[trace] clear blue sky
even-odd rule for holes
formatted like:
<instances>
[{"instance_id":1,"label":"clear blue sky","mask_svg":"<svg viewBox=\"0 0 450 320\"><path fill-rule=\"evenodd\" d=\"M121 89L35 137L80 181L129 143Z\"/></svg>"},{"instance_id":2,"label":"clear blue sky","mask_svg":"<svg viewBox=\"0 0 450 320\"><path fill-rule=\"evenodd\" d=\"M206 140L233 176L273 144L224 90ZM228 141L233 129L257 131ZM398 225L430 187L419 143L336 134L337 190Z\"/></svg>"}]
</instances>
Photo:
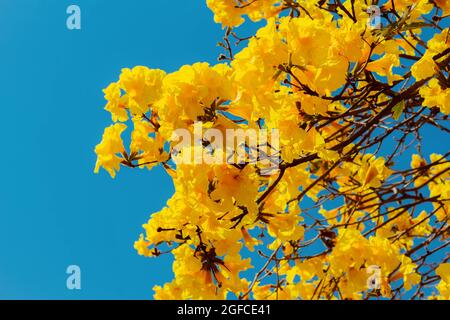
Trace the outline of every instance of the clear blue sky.
<instances>
[{"instance_id":1,"label":"clear blue sky","mask_svg":"<svg viewBox=\"0 0 450 320\"><path fill-rule=\"evenodd\" d=\"M103 171L98 175L93 174L95 159L93 148L99 141L104 127L110 124L110 116L103 110L104 104L102 89L118 78L121 68L142 65L172 71L183 65L200 61L215 62L220 50L216 45L223 33L220 26L213 23L212 17L203 0L187 1L178 0L166 1L130 0L125 2L106 0L0 0L0 94L3 120L0 129L2 148L0 187L0 298L63 299L147 299L152 297L152 286L170 280L172 276L170 257L161 257L157 260L139 257L133 248L133 242L142 231L141 225L148 219L150 213L161 209L172 193L171 181L160 168L152 171L122 170L114 181ZM66 267L72 264L80 265L82 273L82 291L66 290ZM80 5L82 12L82 31L66 29L66 8L71 4ZM448 149L448 144L433 138L431 151L440 143L440 149ZM243 30L242 36L249 35Z\"/></svg>"},{"instance_id":2,"label":"clear blue sky","mask_svg":"<svg viewBox=\"0 0 450 320\"><path fill-rule=\"evenodd\" d=\"M172 193L172 183L162 170L145 171L122 170L114 181L103 171L98 175L92 174L96 158L92 148L99 142L104 127L110 124L110 117L104 109L102 89L118 78L121 68L142 65L174 71L182 65L202 61L214 63L220 51L216 44L222 34L221 27L213 23L211 14L203 1L169 1L156 1L130 0L125 2L104 0L0 0L0 48L2 124L0 128L2 151L0 187L0 298L134 298L141 299L152 298L152 285L164 283L172 277L170 258L148 259L138 256L133 246L151 212L160 210ZM80 265L82 273L82 291L70 291L66 289L66 267L71 264ZM82 12L82 31L66 29L66 8L71 4L79 5Z\"/></svg>"}]
</instances>

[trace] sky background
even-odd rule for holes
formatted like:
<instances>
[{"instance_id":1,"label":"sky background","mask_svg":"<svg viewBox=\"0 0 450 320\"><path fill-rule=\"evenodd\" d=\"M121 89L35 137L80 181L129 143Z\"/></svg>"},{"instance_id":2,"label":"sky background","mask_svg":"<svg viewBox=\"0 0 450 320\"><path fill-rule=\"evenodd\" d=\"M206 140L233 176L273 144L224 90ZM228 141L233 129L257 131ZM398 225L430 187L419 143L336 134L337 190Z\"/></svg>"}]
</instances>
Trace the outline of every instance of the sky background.
<instances>
[{"instance_id":1,"label":"sky background","mask_svg":"<svg viewBox=\"0 0 450 320\"><path fill-rule=\"evenodd\" d=\"M0 97L3 120L0 129L2 146L0 189L0 299L148 299L152 297L152 286L169 281L172 277L170 256L149 259L138 256L133 246L150 214L161 209L174 190L171 181L161 168L151 170L121 170L114 181L103 169L97 176L93 172L96 158L93 149L100 140L104 128L111 123L110 115L104 109L103 88L117 79L122 68L140 65L172 71L183 65L201 61L215 63L220 50L216 45L223 33L220 26L213 22L213 16L203 1L166 1L130 0L123 2L107 0L0 0ZM66 8L73 3L81 7L82 30L67 30L66 25ZM81 290L67 290L66 285L66 267L73 264L81 267ZM424 151L448 150L448 141L441 141L430 131L430 143ZM250 30L240 28L242 37L250 34Z\"/></svg>"},{"instance_id":2,"label":"sky background","mask_svg":"<svg viewBox=\"0 0 450 320\"><path fill-rule=\"evenodd\" d=\"M59 0L0 0L0 64L1 68L0 91L3 119L0 129L3 152L0 183L0 298L65 299L147 299L152 297L152 287L170 280L172 276L170 257L161 257L157 260L138 256L133 246L150 214L161 209L173 191L171 181L161 169L147 170L122 170L113 181L104 170L96 176L93 172L96 158L93 149L100 140L104 128L111 123L110 115L104 109L103 88L118 78L121 68L141 65L173 71L183 65L200 61L215 62L220 50L216 45L222 34L221 27L213 23L213 16L203 1L170 1L155 1L133 0L126 1L92 0L63 1ZM72 264L80 265L82 275L82 290L66 290L66 267ZM66 29L66 9L71 3L81 7L82 30L71 30Z\"/></svg>"}]
</instances>

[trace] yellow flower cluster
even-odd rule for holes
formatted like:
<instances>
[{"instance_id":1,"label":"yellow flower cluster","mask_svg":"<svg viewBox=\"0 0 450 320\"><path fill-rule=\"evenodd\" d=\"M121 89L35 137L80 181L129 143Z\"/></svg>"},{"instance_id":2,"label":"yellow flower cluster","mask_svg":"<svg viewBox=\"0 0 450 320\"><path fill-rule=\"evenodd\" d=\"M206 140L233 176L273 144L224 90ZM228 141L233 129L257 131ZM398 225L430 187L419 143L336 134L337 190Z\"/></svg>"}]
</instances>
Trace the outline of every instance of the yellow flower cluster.
<instances>
[{"instance_id":1,"label":"yellow flower cluster","mask_svg":"<svg viewBox=\"0 0 450 320\"><path fill-rule=\"evenodd\" d=\"M279 0L210 0L206 0L207 5L214 13L214 22L223 24L223 27L236 27L242 24L246 20L242 17L245 15L249 17L252 21L259 21L262 19L267 19L277 15L281 10L281 5L283 1Z\"/></svg>"},{"instance_id":2,"label":"yellow flower cluster","mask_svg":"<svg viewBox=\"0 0 450 320\"><path fill-rule=\"evenodd\" d=\"M115 171L119 171L122 159L117 155L123 152L124 148L123 143L121 138L121 134L127 127L123 124L117 123L105 129L103 136L102 142L96 146L95 151L98 157L97 162L95 168L95 172L98 173L100 167L104 167L108 171L112 177L115 177Z\"/></svg>"},{"instance_id":3,"label":"yellow flower cluster","mask_svg":"<svg viewBox=\"0 0 450 320\"><path fill-rule=\"evenodd\" d=\"M431 154L430 159L431 164L429 169L423 170L417 172L418 177L415 182L415 187L428 186L430 197L436 197L439 202L433 203L436 217L441 221L447 221L450 217L450 163L447 162L444 156L437 154ZM422 166L427 166L425 159L423 159L418 155L412 155L411 167L416 169Z\"/></svg>"},{"instance_id":4,"label":"yellow flower cluster","mask_svg":"<svg viewBox=\"0 0 450 320\"><path fill-rule=\"evenodd\" d=\"M333 297L333 293L336 288L333 284L339 282L339 299L362 299L362 292L367 291L368 272L371 266L377 266L381 269L379 283L382 295L388 297L391 293L390 282L401 280L408 291L419 282L420 276L414 271L417 267L412 260L401 253L401 247L390 242L386 237L372 237L368 239L362 236L358 230L350 229L342 229L334 240L335 245L330 255L316 257L303 262L298 261L293 265L286 262L280 264L280 274L286 275L286 285L279 294L278 299L302 299L306 300ZM256 288L254 292L257 299L276 299L273 287L261 285ZM327 284L326 279L337 280Z\"/></svg>"},{"instance_id":5,"label":"yellow flower cluster","mask_svg":"<svg viewBox=\"0 0 450 320\"><path fill-rule=\"evenodd\" d=\"M427 46L428 48L426 52L411 68L412 75L418 80L428 79L441 72L439 66L442 62L444 57L440 54L450 49L449 27L440 33L436 34L432 39L428 41ZM438 78L433 78L429 81L428 85L420 89L420 94L424 99L423 105L430 108L434 107L438 107L443 114L450 114L450 88L446 85L439 82Z\"/></svg>"},{"instance_id":6,"label":"yellow flower cluster","mask_svg":"<svg viewBox=\"0 0 450 320\"><path fill-rule=\"evenodd\" d=\"M436 274L439 275L442 280L441 281L437 286L438 289L440 294L437 298L444 300L450 300L450 263L444 263L446 264L442 264L436 269Z\"/></svg>"},{"instance_id":7,"label":"yellow flower cluster","mask_svg":"<svg viewBox=\"0 0 450 320\"><path fill-rule=\"evenodd\" d=\"M362 299L367 293L368 271L372 265L380 269L378 296L390 297L395 294L394 282L407 291L421 283L422 277L411 254L417 251L418 240L427 239L435 230L430 217L445 225L450 218L450 165L444 156L432 154L428 163L418 155L413 155L410 172L393 169L393 156L376 154L377 138L367 140L368 147L360 142L367 134L387 129L376 122L390 118L397 121L396 112L410 112L419 104L442 114L450 113L450 91L447 74L442 71L448 63L449 29L443 29L425 44L420 38L425 16L436 6L446 15L450 10L447 1L387 1L382 12L395 11L398 21L380 30L368 30L367 1L339 1L340 6L328 6L317 0L206 0L207 5L213 12L215 21L230 30L244 22L247 15L252 21L267 20L265 24L229 62L212 65L203 62L184 66L172 73L140 66L122 70L118 81L110 84L104 91L106 106L114 124L105 129L102 140L95 149L97 156L96 173L102 166L113 178L122 166L148 168L161 164L173 180L175 192L162 210L151 215L134 247L140 255L151 257L170 252L174 257L172 282L154 288L156 299L225 299L231 296L262 299ZM261 174L265 167L257 163L173 163L178 154L195 154L210 150L214 141L202 137L199 145L176 148L179 136L173 134L180 129L193 134L197 125L223 133L229 130L279 131L279 146L271 146L281 161L279 169L268 175ZM275 266L260 274L277 275L278 282L270 285L244 278L241 273L257 266L262 256ZM450 266L443 263L435 272L442 279L437 288L442 298L450 299ZM419 190L424 186L428 187L432 211L403 203L396 198L400 194L421 204L426 202ZM397 85L408 86L412 75L421 86L401 92ZM392 182L393 188L384 187L399 177L415 179L411 185ZM313 242L319 253L309 256L302 251ZM121 140L128 124L131 129L128 148ZM301 206L308 201L313 203L316 215ZM214 146L212 153L224 151L226 146ZM417 45L426 46L425 54L418 54ZM248 254L257 248L259 253ZM410 59L409 66L402 59Z\"/></svg>"}]
</instances>

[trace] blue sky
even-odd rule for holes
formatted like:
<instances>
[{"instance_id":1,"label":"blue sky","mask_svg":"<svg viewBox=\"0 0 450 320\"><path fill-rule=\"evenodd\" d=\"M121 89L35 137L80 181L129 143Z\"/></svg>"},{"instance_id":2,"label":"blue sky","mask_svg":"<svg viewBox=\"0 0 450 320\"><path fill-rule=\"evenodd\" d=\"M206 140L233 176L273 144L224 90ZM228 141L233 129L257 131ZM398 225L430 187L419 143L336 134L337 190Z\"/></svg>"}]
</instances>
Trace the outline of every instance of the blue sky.
<instances>
[{"instance_id":1,"label":"blue sky","mask_svg":"<svg viewBox=\"0 0 450 320\"><path fill-rule=\"evenodd\" d=\"M170 180L160 168L151 171L122 170L114 181L104 170L98 175L93 174L95 159L93 148L99 141L104 127L110 124L110 115L103 110L104 104L102 89L118 78L121 68L141 65L173 71L183 65L200 61L215 62L220 50L216 45L223 33L219 25L214 24L212 14L206 7L205 1L172 0L170 8L167 1L130 0L125 2L102 0L1 0L0 5L0 88L3 120L0 129L2 148L0 195L0 299L151 299L153 285L162 284L172 278L170 257L148 259L138 256L133 247L133 242L142 231L141 225L147 221L150 213L161 209L173 191ZM66 267L72 264L80 265L82 274L82 290L66 290ZM66 8L71 4L79 5L82 13L82 30L67 30L66 25ZM426 151L448 149L448 144L432 138ZM241 36L250 34L241 28Z\"/></svg>"},{"instance_id":2,"label":"blue sky","mask_svg":"<svg viewBox=\"0 0 450 320\"><path fill-rule=\"evenodd\" d=\"M121 68L142 65L172 71L183 65L200 61L215 62L220 50L216 45L222 34L221 27L213 23L212 15L203 1L172 1L169 9L167 1L130 0L125 2L102 0L80 0L72 1L50 0L1 0L0 5L0 63L2 74L0 80L3 120L0 130L3 151L0 190L0 298L65 299L90 298L130 298L143 299L152 298L152 285L167 282L172 276L170 258L161 257L157 260L139 257L133 248L133 243L142 231L141 225L148 219L150 213L161 209L172 193L172 182L160 168L152 171L122 170L114 181L104 170L98 176L93 173L96 158L93 149L100 139L104 127L110 124L110 117L104 109L102 89L118 78ZM66 290L66 267L71 264L80 265L82 274L82 290ZM66 8L71 4L80 5L82 17L82 29L69 31L66 27Z\"/></svg>"}]
</instances>

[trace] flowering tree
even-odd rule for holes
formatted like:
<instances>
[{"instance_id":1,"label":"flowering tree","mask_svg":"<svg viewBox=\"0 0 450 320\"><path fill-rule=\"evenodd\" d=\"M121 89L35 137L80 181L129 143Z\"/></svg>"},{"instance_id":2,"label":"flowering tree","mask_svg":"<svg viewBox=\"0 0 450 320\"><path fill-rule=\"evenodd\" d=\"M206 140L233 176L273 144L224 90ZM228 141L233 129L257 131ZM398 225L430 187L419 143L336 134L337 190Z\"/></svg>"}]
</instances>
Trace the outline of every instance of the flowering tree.
<instances>
[{"instance_id":1,"label":"flowering tree","mask_svg":"<svg viewBox=\"0 0 450 320\"><path fill-rule=\"evenodd\" d=\"M233 297L263 299L367 299L373 297L396 299L417 298L450 299L449 227L450 211L450 164L447 154L423 154L424 132L433 129L441 143L448 146L447 115L450 111L450 38L447 18L450 13L450 2L443 0L400 0L378 1L348 0L206 0L207 4L225 30L219 64L195 63L170 74L142 66L122 70L119 80L105 88L106 110L111 113L114 124L105 129L101 143L95 149L98 156L95 172L102 166L113 178L121 166L150 169L160 164L173 180L175 192L161 211L151 215L134 247L145 257L173 254L174 281L154 288L156 299L223 299ZM235 30L247 18L253 21L266 20L254 36L241 38ZM129 122L131 143L125 148L120 136L127 128ZM265 137L252 143L250 133ZM195 134L198 129L206 134Z\"/></svg>"}]
</instances>

